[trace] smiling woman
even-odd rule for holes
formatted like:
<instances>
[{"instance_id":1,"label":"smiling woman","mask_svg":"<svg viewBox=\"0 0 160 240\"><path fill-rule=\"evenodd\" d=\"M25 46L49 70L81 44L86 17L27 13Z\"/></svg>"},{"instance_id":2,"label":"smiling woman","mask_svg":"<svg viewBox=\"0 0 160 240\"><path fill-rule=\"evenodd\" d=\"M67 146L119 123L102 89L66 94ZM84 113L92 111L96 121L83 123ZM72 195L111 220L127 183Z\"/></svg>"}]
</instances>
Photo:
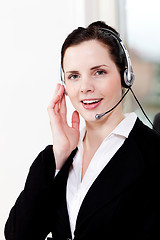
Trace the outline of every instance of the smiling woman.
<instances>
[{"instance_id":1,"label":"smiling woman","mask_svg":"<svg viewBox=\"0 0 160 240\"><path fill-rule=\"evenodd\" d=\"M65 78L62 85L58 83L53 98L48 107L48 112L50 119L53 143L40 153L30 169L24 190L17 200L15 205L12 209L6 225L5 232L7 240L25 240L44 239L50 231L55 239L59 240L66 239L84 240L111 239L136 240L145 239L156 239L160 237L159 228L159 204L160 200L159 187L159 172L160 162L158 158L160 141L160 136L143 124L137 117L135 113L124 114L122 107L122 90L126 88L130 89L133 81L129 81L128 86L124 79L132 80L133 73L129 61L129 57L124 50L123 44L119 40L119 35L113 28L100 21L93 23L86 28L79 28L73 31L66 39L62 47L61 63ZM72 103L76 110L72 113L72 127L67 124L67 111L65 95L65 88ZM80 121L79 114L85 119L85 127L80 133L79 128ZM95 118L97 112L105 112L106 108L112 110L99 118Z\"/></svg>"},{"instance_id":2,"label":"smiling woman","mask_svg":"<svg viewBox=\"0 0 160 240\"><path fill-rule=\"evenodd\" d=\"M69 97L72 103L75 108L87 122L91 121L95 122L95 116L97 112L103 112L107 109L109 109L113 106L118 102L122 95L121 77L118 68L110 56L109 49L105 44L97 40L89 40L77 45L69 47L65 52L63 63L63 65L65 76L66 89ZM116 109L114 113L118 122L122 116L121 111L122 113L122 106L119 105ZM104 121L104 117L103 119L100 121Z\"/></svg>"}]
</instances>

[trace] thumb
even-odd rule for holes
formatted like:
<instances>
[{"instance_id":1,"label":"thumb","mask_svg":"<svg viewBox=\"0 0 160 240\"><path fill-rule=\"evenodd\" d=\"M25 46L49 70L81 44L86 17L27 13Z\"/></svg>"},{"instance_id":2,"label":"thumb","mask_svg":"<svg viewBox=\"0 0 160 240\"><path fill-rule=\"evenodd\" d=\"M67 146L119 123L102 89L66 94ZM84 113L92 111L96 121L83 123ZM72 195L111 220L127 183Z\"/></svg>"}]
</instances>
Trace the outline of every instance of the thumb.
<instances>
[{"instance_id":1,"label":"thumb","mask_svg":"<svg viewBox=\"0 0 160 240\"><path fill-rule=\"evenodd\" d=\"M72 128L74 128L74 129L79 131L79 126L80 122L79 113L76 111L74 111L72 115Z\"/></svg>"}]
</instances>

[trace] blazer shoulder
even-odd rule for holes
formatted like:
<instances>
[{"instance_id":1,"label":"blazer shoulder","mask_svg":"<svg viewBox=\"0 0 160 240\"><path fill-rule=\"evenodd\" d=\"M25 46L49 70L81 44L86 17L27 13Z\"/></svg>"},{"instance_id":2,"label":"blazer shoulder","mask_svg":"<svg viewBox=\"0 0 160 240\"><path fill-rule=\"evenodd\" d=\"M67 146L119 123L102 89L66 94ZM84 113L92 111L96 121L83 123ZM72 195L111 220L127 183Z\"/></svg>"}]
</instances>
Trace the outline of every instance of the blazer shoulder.
<instances>
[{"instance_id":1,"label":"blazer shoulder","mask_svg":"<svg viewBox=\"0 0 160 240\"><path fill-rule=\"evenodd\" d=\"M151 165L155 163L158 163L159 165L159 154L160 138L160 134L159 134L154 130L145 125L138 117L136 121L136 122L130 134L130 137L134 139L134 141L139 149L143 157L145 163L147 163Z\"/></svg>"},{"instance_id":2,"label":"blazer shoulder","mask_svg":"<svg viewBox=\"0 0 160 240\"><path fill-rule=\"evenodd\" d=\"M146 140L141 142L144 143L144 142L149 144L156 144L160 143L160 133L157 132L146 125L138 118L137 119L132 131L130 132L134 134L132 135L140 140Z\"/></svg>"}]
</instances>

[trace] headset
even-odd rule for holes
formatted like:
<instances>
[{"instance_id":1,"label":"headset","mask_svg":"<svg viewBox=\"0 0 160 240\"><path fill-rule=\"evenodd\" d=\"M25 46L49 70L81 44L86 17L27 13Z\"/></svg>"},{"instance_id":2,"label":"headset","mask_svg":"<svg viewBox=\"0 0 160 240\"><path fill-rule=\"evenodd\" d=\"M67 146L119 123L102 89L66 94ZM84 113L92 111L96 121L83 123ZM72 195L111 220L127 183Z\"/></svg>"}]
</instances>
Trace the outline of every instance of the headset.
<instances>
[{"instance_id":1,"label":"headset","mask_svg":"<svg viewBox=\"0 0 160 240\"><path fill-rule=\"evenodd\" d=\"M127 50L121 39L116 33L109 29L103 28L99 28L98 31L101 32L106 35L111 36L115 39L122 50L124 54L126 61L127 65L123 73L121 73L121 76L122 86L126 88L130 88L133 84L135 77L132 66L128 51Z\"/></svg>"},{"instance_id":2,"label":"headset","mask_svg":"<svg viewBox=\"0 0 160 240\"><path fill-rule=\"evenodd\" d=\"M114 37L122 50L124 54L126 61L127 65L123 73L121 71L121 78L122 86L126 88L130 88L133 84L135 77L132 66L128 51L127 50L125 46L120 38L116 33L109 29L103 28L98 28L98 31L101 32L106 35ZM60 71L61 81L64 86L65 81L64 78L64 73L62 69L62 66L60 66Z\"/></svg>"}]
</instances>

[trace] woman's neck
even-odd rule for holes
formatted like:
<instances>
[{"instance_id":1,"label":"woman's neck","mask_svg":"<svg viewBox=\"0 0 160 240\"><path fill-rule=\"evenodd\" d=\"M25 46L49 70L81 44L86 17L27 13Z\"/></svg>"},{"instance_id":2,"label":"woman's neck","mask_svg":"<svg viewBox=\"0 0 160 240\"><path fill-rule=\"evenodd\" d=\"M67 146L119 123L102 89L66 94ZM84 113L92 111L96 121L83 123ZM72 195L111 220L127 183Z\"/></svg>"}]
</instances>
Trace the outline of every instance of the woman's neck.
<instances>
[{"instance_id":1,"label":"woman's neck","mask_svg":"<svg viewBox=\"0 0 160 240\"><path fill-rule=\"evenodd\" d=\"M96 152L103 141L115 128L124 118L124 117L123 113L119 114L112 113L105 118L103 120L92 123L88 122L86 122L86 133L83 144L84 151L83 154L82 167L81 180L82 180L89 165L91 160Z\"/></svg>"},{"instance_id":2,"label":"woman's neck","mask_svg":"<svg viewBox=\"0 0 160 240\"><path fill-rule=\"evenodd\" d=\"M84 141L84 143L89 151L90 148L91 149L98 148L103 141L115 128L124 118L124 117L123 113L119 114L113 113L109 115L101 121L97 120L97 122L86 122L86 133Z\"/></svg>"}]
</instances>

